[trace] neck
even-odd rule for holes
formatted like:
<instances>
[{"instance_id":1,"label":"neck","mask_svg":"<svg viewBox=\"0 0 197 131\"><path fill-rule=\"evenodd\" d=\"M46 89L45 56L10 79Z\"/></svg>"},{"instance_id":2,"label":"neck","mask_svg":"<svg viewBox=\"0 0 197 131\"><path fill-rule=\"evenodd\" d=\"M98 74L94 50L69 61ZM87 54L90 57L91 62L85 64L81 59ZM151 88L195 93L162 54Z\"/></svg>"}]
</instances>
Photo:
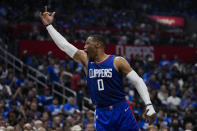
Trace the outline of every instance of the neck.
<instances>
[{"instance_id":1,"label":"neck","mask_svg":"<svg viewBox=\"0 0 197 131\"><path fill-rule=\"evenodd\" d=\"M108 56L108 55L103 52L104 53L98 53L95 58L94 61L97 62L101 62L105 60Z\"/></svg>"}]
</instances>

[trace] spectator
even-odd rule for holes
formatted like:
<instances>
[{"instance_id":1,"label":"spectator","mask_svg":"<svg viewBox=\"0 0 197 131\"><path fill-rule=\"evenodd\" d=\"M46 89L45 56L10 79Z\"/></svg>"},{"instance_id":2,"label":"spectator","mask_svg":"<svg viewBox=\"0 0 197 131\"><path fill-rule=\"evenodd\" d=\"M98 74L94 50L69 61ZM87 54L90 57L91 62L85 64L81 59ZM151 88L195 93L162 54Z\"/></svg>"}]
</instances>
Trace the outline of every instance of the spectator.
<instances>
[{"instance_id":1,"label":"spectator","mask_svg":"<svg viewBox=\"0 0 197 131\"><path fill-rule=\"evenodd\" d=\"M36 102L32 102L30 106L30 117L34 119L40 119L41 116L41 112L38 111L38 106ZM37 127L37 129L38 129L38 128Z\"/></svg>"},{"instance_id":2,"label":"spectator","mask_svg":"<svg viewBox=\"0 0 197 131\"><path fill-rule=\"evenodd\" d=\"M39 129L38 127L38 131L47 131L44 127L40 127Z\"/></svg>"},{"instance_id":3,"label":"spectator","mask_svg":"<svg viewBox=\"0 0 197 131\"><path fill-rule=\"evenodd\" d=\"M161 66L169 65L170 63L170 61L168 61L165 54L164 53L161 57L161 61L160 59L159 64Z\"/></svg>"},{"instance_id":4,"label":"spectator","mask_svg":"<svg viewBox=\"0 0 197 131\"><path fill-rule=\"evenodd\" d=\"M146 84L148 84L146 85L151 87L151 89L155 90L159 90L160 89L160 85L159 81L157 81L156 77L153 73L149 78L149 79Z\"/></svg>"},{"instance_id":5,"label":"spectator","mask_svg":"<svg viewBox=\"0 0 197 131\"><path fill-rule=\"evenodd\" d=\"M69 97L68 100L69 101L65 104L63 109L64 113L69 114L73 114L75 110L78 110L78 108L76 104L75 105L75 101L73 97Z\"/></svg>"},{"instance_id":6,"label":"spectator","mask_svg":"<svg viewBox=\"0 0 197 131\"><path fill-rule=\"evenodd\" d=\"M59 116L55 116L53 119L53 121L52 128L55 129L59 127L62 127L63 126L61 122L61 118Z\"/></svg>"},{"instance_id":7,"label":"spectator","mask_svg":"<svg viewBox=\"0 0 197 131\"><path fill-rule=\"evenodd\" d=\"M185 99L183 98L181 102L181 108L184 110L188 110L189 106L194 104L193 103L191 100L191 96L189 96Z\"/></svg>"},{"instance_id":8,"label":"spectator","mask_svg":"<svg viewBox=\"0 0 197 131\"><path fill-rule=\"evenodd\" d=\"M95 130L94 125L93 123L88 123L86 127L86 131L94 131Z\"/></svg>"},{"instance_id":9,"label":"spectator","mask_svg":"<svg viewBox=\"0 0 197 131\"><path fill-rule=\"evenodd\" d=\"M72 116L69 115L64 122L63 129L66 130L70 130L72 126L73 128L74 125L74 118L73 120Z\"/></svg>"},{"instance_id":10,"label":"spectator","mask_svg":"<svg viewBox=\"0 0 197 131\"><path fill-rule=\"evenodd\" d=\"M59 82L58 73L58 71L55 67L55 61L52 59L50 59L49 62L49 64L46 69L46 72L50 80L50 81L54 81Z\"/></svg>"},{"instance_id":11,"label":"spectator","mask_svg":"<svg viewBox=\"0 0 197 131\"><path fill-rule=\"evenodd\" d=\"M26 130L33 130L33 128L31 124L29 123L25 123L23 129Z\"/></svg>"},{"instance_id":12,"label":"spectator","mask_svg":"<svg viewBox=\"0 0 197 131\"><path fill-rule=\"evenodd\" d=\"M72 75L71 80L71 89L72 89L77 92L80 90L81 83L79 82L81 82L81 78L78 72L76 72Z\"/></svg>"},{"instance_id":13,"label":"spectator","mask_svg":"<svg viewBox=\"0 0 197 131\"><path fill-rule=\"evenodd\" d=\"M59 101L57 97L54 97L52 101L52 104L47 105L46 108L46 109L52 113L52 116L54 116L60 113L61 113L62 107L59 103Z\"/></svg>"},{"instance_id":14,"label":"spectator","mask_svg":"<svg viewBox=\"0 0 197 131\"><path fill-rule=\"evenodd\" d=\"M41 120L44 121L50 121L51 115L50 117L50 112L44 111L42 114L42 116Z\"/></svg>"},{"instance_id":15,"label":"spectator","mask_svg":"<svg viewBox=\"0 0 197 131\"><path fill-rule=\"evenodd\" d=\"M142 38L142 37L139 36L139 34L136 34L137 39L136 40L135 38L134 45L145 45L145 43Z\"/></svg>"},{"instance_id":16,"label":"spectator","mask_svg":"<svg viewBox=\"0 0 197 131\"><path fill-rule=\"evenodd\" d=\"M76 126L71 127L71 131L81 131L83 129L78 125L74 125Z\"/></svg>"},{"instance_id":17,"label":"spectator","mask_svg":"<svg viewBox=\"0 0 197 131\"><path fill-rule=\"evenodd\" d=\"M186 123L185 127L185 131L192 131L193 130L193 126L192 123Z\"/></svg>"},{"instance_id":18,"label":"spectator","mask_svg":"<svg viewBox=\"0 0 197 131\"><path fill-rule=\"evenodd\" d=\"M39 101L40 106L43 105L47 105L51 103L52 103L53 98L53 94L52 96L50 89L51 91L50 87L46 86L44 89L44 94L42 95L37 95L37 97Z\"/></svg>"},{"instance_id":19,"label":"spectator","mask_svg":"<svg viewBox=\"0 0 197 131\"><path fill-rule=\"evenodd\" d=\"M168 106L169 104L171 108L178 108L178 105L179 107L181 103L181 99L177 96L176 97L176 93L175 89L172 89L171 93L171 97L170 95L167 99Z\"/></svg>"},{"instance_id":20,"label":"spectator","mask_svg":"<svg viewBox=\"0 0 197 131\"><path fill-rule=\"evenodd\" d=\"M37 120L34 122L34 126L35 130L37 130L42 127L43 127L43 122L41 120Z\"/></svg>"},{"instance_id":21,"label":"spectator","mask_svg":"<svg viewBox=\"0 0 197 131\"><path fill-rule=\"evenodd\" d=\"M122 34L119 39L118 44L127 44L128 43L128 39L127 36Z\"/></svg>"},{"instance_id":22,"label":"spectator","mask_svg":"<svg viewBox=\"0 0 197 131\"><path fill-rule=\"evenodd\" d=\"M6 128L3 126L1 126L0 129L0 131L6 131Z\"/></svg>"},{"instance_id":23,"label":"spectator","mask_svg":"<svg viewBox=\"0 0 197 131\"><path fill-rule=\"evenodd\" d=\"M173 118L170 124L170 130L180 131L183 130L181 126L179 126L180 124L180 122L177 118Z\"/></svg>"},{"instance_id":24,"label":"spectator","mask_svg":"<svg viewBox=\"0 0 197 131\"><path fill-rule=\"evenodd\" d=\"M14 131L14 127L12 126L8 126L6 129L6 131Z\"/></svg>"},{"instance_id":25,"label":"spectator","mask_svg":"<svg viewBox=\"0 0 197 131\"><path fill-rule=\"evenodd\" d=\"M162 85L161 87L161 91L160 89L157 95L158 99L160 100L163 105L167 105L168 103L167 104L168 93L165 85Z\"/></svg>"},{"instance_id":26,"label":"spectator","mask_svg":"<svg viewBox=\"0 0 197 131\"><path fill-rule=\"evenodd\" d=\"M126 100L132 101L134 96L134 91L128 87L125 87L124 90L126 94Z\"/></svg>"},{"instance_id":27,"label":"spectator","mask_svg":"<svg viewBox=\"0 0 197 131\"><path fill-rule=\"evenodd\" d=\"M169 131L169 128L165 126L163 126L162 128L161 126L161 131Z\"/></svg>"},{"instance_id":28,"label":"spectator","mask_svg":"<svg viewBox=\"0 0 197 131\"><path fill-rule=\"evenodd\" d=\"M149 126L147 129L147 131L158 131L158 128L155 126Z\"/></svg>"},{"instance_id":29,"label":"spectator","mask_svg":"<svg viewBox=\"0 0 197 131\"><path fill-rule=\"evenodd\" d=\"M6 121L1 115L0 117L0 127L5 127L6 125Z\"/></svg>"}]
</instances>

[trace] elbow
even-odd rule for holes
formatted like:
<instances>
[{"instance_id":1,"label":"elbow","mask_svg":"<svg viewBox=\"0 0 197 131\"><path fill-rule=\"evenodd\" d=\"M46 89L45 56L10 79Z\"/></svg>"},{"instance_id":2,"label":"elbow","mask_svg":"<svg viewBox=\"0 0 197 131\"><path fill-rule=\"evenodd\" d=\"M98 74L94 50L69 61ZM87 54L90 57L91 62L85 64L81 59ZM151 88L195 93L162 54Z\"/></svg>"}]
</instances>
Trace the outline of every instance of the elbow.
<instances>
[{"instance_id":1,"label":"elbow","mask_svg":"<svg viewBox=\"0 0 197 131\"><path fill-rule=\"evenodd\" d=\"M59 44L58 48L59 46L60 50L65 51L65 47L61 45L63 45L63 43L62 43L60 44Z\"/></svg>"},{"instance_id":2,"label":"elbow","mask_svg":"<svg viewBox=\"0 0 197 131\"><path fill-rule=\"evenodd\" d=\"M144 81L140 76L139 78L140 84L141 82L144 83Z\"/></svg>"},{"instance_id":3,"label":"elbow","mask_svg":"<svg viewBox=\"0 0 197 131\"><path fill-rule=\"evenodd\" d=\"M142 78L138 76L137 76L135 80L134 79L134 83L139 84L143 82L144 82Z\"/></svg>"}]
</instances>

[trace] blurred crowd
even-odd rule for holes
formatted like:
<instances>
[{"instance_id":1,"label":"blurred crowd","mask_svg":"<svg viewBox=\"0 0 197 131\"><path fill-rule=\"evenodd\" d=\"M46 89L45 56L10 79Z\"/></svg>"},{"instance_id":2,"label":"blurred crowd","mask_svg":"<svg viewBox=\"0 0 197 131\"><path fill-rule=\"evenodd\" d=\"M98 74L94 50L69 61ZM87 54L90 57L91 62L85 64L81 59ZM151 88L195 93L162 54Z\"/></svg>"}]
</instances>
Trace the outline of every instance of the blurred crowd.
<instances>
[{"instance_id":1,"label":"blurred crowd","mask_svg":"<svg viewBox=\"0 0 197 131\"><path fill-rule=\"evenodd\" d=\"M81 99L76 99L70 96L65 104L59 97L51 95L51 81L56 81L69 88L77 92L79 96L84 96L89 97L89 94L84 73L81 65L69 59L60 60L53 58L53 54L49 51L48 56L41 58L37 55L29 56L26 51L22 59L24 63L32 66L48 76L49 81L48 86L43 88L34 86L34 81L29 80L24 73L14 74L13 70L5 67L2 63L0 67L1 77L1 86L0 90L1 102L1 118L0 127L9 128L14 127L18 130L24 130L27 128L33 130L67 130L81 129L83 130L90 131L94 130L94 117L92 111L83 109L81 103ZM185 63L183 62L175 56L172 60L167 60L164 54L159 62L153 62L147 55L147 58L142 60L138 55L131 61L129 61L133 69L142 77L149 89L151 99L155 108L158 113L156 119L155 124L157 128L163 131L167 130L170 131L196 130L197 106L197 65L196 61L193 63ZM124 89L126 93L126 99L130 101L131 103L140 129L144 130L148 128L148 123L142 119L142 114L144 110L144 106L143 102L132 85L127 79L124 79ZM65 72L69 72L73 75L69 78Z\"/></svg>"},{"instance_id":2,"label":"blurred crowd","mask_svg":"<svg viewBox=\"0 0 197 131\"><path fill-rule=\"evenodd\" d=\"M29 65L43 73L47 76L47 87L39 87L35 86L35 82L30 79L28 79L25 72L21 73L16 72L2 61L0 65L0 131L72 131L81 130L90 131L95 130L94 126L94 114L89 110L83 109L81 99L84 96L89 97L89 94L84 73L81 65L68 58L62 60L53 58L53 53L49 51L47 56L41 57L37 54L31 56L25 51L23 55L22 60L25 64ZM193 0L182 1L178 0L157 0L153 1L139 0L124 0L115 2L111 0L103 1L99 0L57 1L48 0L49 11L56 11L56 19L55 21L56 27L69 41L78 42L82 42L86 39L87 35L95 33L105 35L108 43L122 44L149 45L180 45L197 46L197 34L193 34L189 35L184 33L183 29L168 27L158 24L146 18L146 14L170 15L197 18L196 8ZM149 89L151 99L155 108L158 113L154 125L156 130L167 131L197 130L197 111L197 59L192 63L185 63L176 56L169 61L164 54L159 62L155 62L148 56L143 60L139 56L135 56L132 61L128 60L135 71L142 77ZM17 45L18 41L22 39L29 40L41 40L39 41L51 40L41 23L39 17L39 12L42 11L46 1L38 2L31 0L8 0L4 1L0 1L0 44L4 44L14 52L18 50ZM149 130L148 123L142 119L142 113L144 109L144 104L136 91L128 80L124 78L124 87L126 94L126 99L130 101L134 110L134 113L138 122L140 129L145 130ZM52 94L51 84L54 80L62 85L68 87L77 92L77 98L69 97L65 103L58 97ZM68 72L73 75L67 76Z\"/></svg>"},{"instance_id":3,"label":"blurred crowd","mask_svg":"<svg viewBox=\"0 0 197 131\"><path fill-rule=\"evenodd\" d=\"M67 101L64 104L59 97L52 95L50 86L43 87L45 88L35 86L35 82L27 78L25 73L23 71L22 73L14 72L13 68L7 67L6 68L5 63L1 62L0 67L0 131L76 131L80 130L93 131L94 129L94 124L93 122L94 118L93 113L89 110L80 109L76 103L75 97L68 97Z\"/></svg>"},{"instance_id":4,"label":"blurred crowd","mask_svg":"<svg viewBox=\"0 0 197 131\"><path fill-rule=\"evenodd\" d=\"M116 25L115 22L116 19L118 24L120 22L126 22L124 23L138 21L139 14L146 14L144 13L151 14L164 15L179 16L197 18L196 10L195 4L194 6L195 1L193 0L182 1L178 0L170 0L172 1L166 0L162 1L162 0L149 1L143 0L124 0L115 2L112 0L105 1L99 0L83 0L75 1L69 0L65 1L61 0L57 1L49 0L45 0L36 2L32 0L22 0L18 1L8 0L6 1L1 1L0 7L1 17L5 18L7 21L18 22L34 22L39 19L36 13L44 10L43 6L48 5L49 7L49 11L56 11L63 18L62 21L64 23L81 25L94 26L100 26L102 27L106 25L108 27L113 27ZM109 21L107 25L106 24L102 25L104 23L101 21ZM23 9L19 8L23 6ZM97 21L99 23L93 23ZM74 16L74 12L76 13Z\"/></svg>"},{"instance_id":5,"label":"blurred crowd","mask_svg":"<svg viewBox=\"0 0 197 131\"><path fill-rule=\"evenodd\" d=\"M41 22L39 16L39 12L44 10L44 4L49 6L49 11L56 11L56 14L54 24L60 26L59 31L70 41L78 41L83 42L88 35L97 33L105 35L109 43L122 44L126 44L145 45L149 44L160 45L178 45L197 46L197 33L189 34L185 33L183 28L168 27L157 23L147 18L147 15L168 15L195 18L197 14L196 9L193 5L194 0L182 1L174 0L170 1L166 0L164 1L158 0L153 2L142 0L139 1L135 0L126 0L114 2L112 0L106 1L96 0L81 0L81 2L68 0L69 1L56 1L48 0L48 5L45 1L35 2L32 0L24 1L26 0L14 1L9 0L7 1L0 1L0 17L1 21L0 24L1 40L7 43L15 43L19 40L23 39L38 40L48 40L50 39L45 31L43 31L44 25L40 30ZM28 27L22 26L18 26L21 24L28 24ZM25 8L21 10L21 5Z\"/></svg>"}]
</instances>

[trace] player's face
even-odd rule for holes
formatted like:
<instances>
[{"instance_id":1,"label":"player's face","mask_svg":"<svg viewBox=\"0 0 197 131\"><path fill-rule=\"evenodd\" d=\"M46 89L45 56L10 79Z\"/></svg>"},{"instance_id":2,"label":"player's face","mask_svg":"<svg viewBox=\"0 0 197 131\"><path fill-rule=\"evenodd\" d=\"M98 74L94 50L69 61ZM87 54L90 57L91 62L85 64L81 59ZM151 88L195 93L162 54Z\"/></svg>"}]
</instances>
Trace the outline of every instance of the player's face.
<instances>
[{"instance_id":1,"label":"player's face","mask_svg":"<svg viewBox=\"0 0 197 131\"><path fill-rule=\"evenodd\" d=\"M84 50L86 52L89 59L94 59L94 58L96 55L96 44L98 44L94 41L92 37L88 37L85 43Z\"/></svg>"}]
</instances>

